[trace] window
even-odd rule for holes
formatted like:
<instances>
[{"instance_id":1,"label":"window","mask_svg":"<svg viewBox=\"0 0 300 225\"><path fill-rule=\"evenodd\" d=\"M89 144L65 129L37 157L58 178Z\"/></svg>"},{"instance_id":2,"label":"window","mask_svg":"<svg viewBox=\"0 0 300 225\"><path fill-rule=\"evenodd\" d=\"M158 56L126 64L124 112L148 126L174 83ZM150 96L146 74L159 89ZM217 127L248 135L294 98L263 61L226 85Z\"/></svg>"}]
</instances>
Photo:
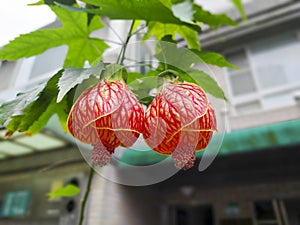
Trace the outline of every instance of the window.
<instances>
[{"instance_id":1,"label":"window","mask_svg":"<svg viewBox=\"0 0 300 225\"><path fill-rule=\"evenodd\" d=\"M269 42L263 41L252 46L250 49L253 56L252 61L254 71L257 75L259 85L263 88L270 88L277 87L283 85L292 84L295 82L300 82L300 76L298 75L300 71L299 63L300 57L299 53L300 51L300 43L295 36L285 35L285 36L273 39L267 40Z\"/></svg>"},{"instance_id":2,"label":"window","mask_svg":"<svg viewBox=\"0 0 300 225\"><path fill-rule=\"evenodd\" d=\"M256 201L253 203L254 217L255 220L257 225L288 225L289 223L286 216L286 211L282 200L275 199L265 200Z\"/></svg>"},{"instance_id":3,"label":"window","mask_svg":"<svg viewBox=\"0 0 300 225\"><path fill-rule=\"evenodd\" d=\"M0 90L4 90L9 88L11 84L14 79L15 75L15 71L16 63L15 61L4 61L0 62L0 81L1 79L0 86Z\"/></svg>"},{"instance_id":4,"label":"window","mask_svg":"<svg viewBox=\"0 0 300 225\"><path fill-rule=\"evenodd\" d=\"M170 224L175 225L200 225L198 224L205 225L213 225L215 224L213 207L210 205L178 205L176 206L171 206L170 209L170 216L173 218L170 218Z\"/></svg>"},{"instance_id":5,"label":"window","mask_svg":"<svg viewBox=\"0 0 300 225\"><path fill-rule=\"evenodd\" d=\"M58 47L50 49L46 51L42 54L35 57L35 60L32 69L30 77L31 79L36 78L48 72L51 72L60 68L63 66L64 59L67 51L67 47L65 46L60 46L62 47Z\"/></svg>"},{"instance_id":6,"label":"window","mask_svg":"<svg viewBox=\"0 0 300 225\"><path fill-rule=\"evenodd\" d=\"M270 221L275 221L274 223L276 223L276 221L275 211L273 207L273 205L271 201L259 201L254 203L254 208L257 220Z\"/></svg>"},{"instance_id":7,"label":"window","mask_svg":"<svg viewBox=\"0 0 300 225\"><path fill-rule=\"evenodd\" d=\"M230 87L232 103L234 104L235 114L239 115L261 110L290 106L295 104L294 95L300 88L300 43L299 39L295 33L289 33L256 41L227 54L228 60L239 67L241 70L228 70L228 82Z\"/></svg>"},{"instance_id":8,"label":"window","mask_svg":"<svg viewBox=\"0 0 300 225\"><path fill-rule=\"evenodd\" d=\"M39 55L29 58L22 61L21 67L19 71L16 83L19 88L25 89L30 89L34 87L39 84L44 82L56 73L63 65L67 50L67 46L62 46L50 49Z\"/></svg>"}]
</instances>

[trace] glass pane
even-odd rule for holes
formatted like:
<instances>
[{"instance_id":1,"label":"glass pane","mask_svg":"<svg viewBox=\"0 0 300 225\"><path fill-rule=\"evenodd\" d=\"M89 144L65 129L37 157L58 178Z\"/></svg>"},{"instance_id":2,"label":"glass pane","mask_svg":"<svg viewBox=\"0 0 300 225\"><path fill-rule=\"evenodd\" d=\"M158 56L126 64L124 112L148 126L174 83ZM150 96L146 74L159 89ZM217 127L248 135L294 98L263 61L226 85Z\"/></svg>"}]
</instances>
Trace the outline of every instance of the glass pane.
<instances>
[{"instance_id":1,"label":"glass pane","mask_svg":"<svg viewBox=\"0 0 300 225\"><path fill-rule=\"evenodd\" d=\"M7 61L4 61L0 62L0 81L1 79L0 86L0 90L3 90L8 88L12 80L14 74L13 74L16 64L16 62Z\"/></svg>"},{"instance_id":2,"label":"glass pane","mask_svg":"<svg viewBox=\"0 0 300 225\"><path fill-rule=\"evenodd\" d=\"M259 201L254 203L254 207L257 220L276 220L276 218L272 203L271 201Z\"/></svg>"},{"instance_id":3,"label":"glass pane","mask_svg":"<svg viewBox=\"0 0 300 225\"><path fill-rule=\"evenodd\" d=\"M188 221L188 214L186 210L182 209L177 209L176 215L177 219L176 218L177 223L175 224L180 225L187 225Z\"/></svg>"},{"instance_id":4,"label":"glass pane","mask_svg":"<svg viewBox=\"0 0 300 225\"><path fill-rule=\"evenodd\" d=\"M248 70L244 71L241 71L240 73L232 75L229 76L229 78L231 85L232 92L234 96L235 96L252 93L256 91L255 83L254 82L251 72Z\"/></svg>"},{"instance_id":5,"label":"glass pane","mask_svg":"<svg viewBox=\"0 0 300 225\"><path fill-rule=\"evenodd\" d=\"M272 108L280 107L284 106L293 105L295 104L294 93L294 91L289 91L291 92L287 92L276 94L271 95L263 98L262 101L263 106L265 109Z\"/></svg>"},{"instance_id":6,"label":"glass pane","mask_svg":"<svg viewBox=\"0 0 300 225\"><path fill-rule=\"evenodd\" d=\"M261 88L271 88L281 86L283 86L287 84L300 83L300 75L299 77L300 69L300 43L295 34L286 34L279 37L271 38L255 43L250 46L251 60L253 66L254 72Z\"/></svg>"},{"instance_id":7,"label":"glass pane","mask_svg":"<svg viewBox=\"0 0 300 225\"><path fill-rule=\"evenodd\" d=\"M15 156L20 155L31 153L33 151L30 148L23 146L12 143L7 141L2 141L4 142L0 142L0 154L6 154Z\"/></svg>"},{"instance_id":8,"label":"glass pane","mask_svg":"<svg viewBox=\"0 0 300 225\"><path fill-rule=\"evenodd\" d=\"M259 101L254 101L256 102L250 102L242 104L236 106L236 110L238 114L244 114L251 113L256 111L256 112L261 109L261 105Z\"/></svg>"},{"instance_id":9,"label":"glass pane","mask_svg":"<svg viewBox=\"0 0 300 225\"><path fill-rule=\"evenodd\" d=\"M67 46L62 46L56 48L50 49L45 52L42 54L37 56L33 65L31 74L30 78L34 78L45 73L55 70L61 67L62 67L67 50Z\"/></svg>"},{"instance_id":10,"label":"glass pane","mask_svg":"<svg viewBox=\"0 0 300 225\"><path fill-rule=\"evenodd\" d=\"M222 219L220 222L221 225L252 225L253 223L251 218L240 218L236 219L236 218L234 219Z\"/></svg>"},{"instance_id":11,"label":"glass pane","mask_svg":"<svg viewBox=\"0 0 300 225\"><path fill-rule=\"evenodd\" d=\"M261 65L256 68L257 75L259 76L259 83L260 87L265 88L269 88L281 86L287 83L288 83L286 76L284 74L284 67L280 65L275 65L271 67L267 65Z\"/></svg>"},{"instance_id":12,"label":"glass pane","mask_svg":"<svg viewBox=\"0 0 300 225\"><path fill-rule=\"evenodd\" d=\"M274 221L274 222L267 221L265 222L260 222L257 224L262 225L278 225L278 223Z\"/></svg>"},{"instance_id":13,"label":"glass pane","mask_svg":"<svg viewBox=\"0 0 300 225\"><path fill-rule=\"evenodd\" d=\"M248 58L247 60L246 54L244 49L240 49L240 50L234 52L227 55L226 58L228 61L237 66L241 69L244 69L249 67ZM229 70L232 71L236 71L234 70Z\"/></svg>"},{"instance_id":14,"label":"glass pane","mask_svg":"<svg viewBox=\"0 0 300 225\"><path fill-rule=\"evenodd\" d=\"M22 144L26 146L32 147L33 149L40 150L47 150L51 149L60 148L66 145L67 144L63 141L54 137L42 134L37 134L28 138L27 136L15 138L15 142L18 143Z\"/></svg>"}]
</instances>

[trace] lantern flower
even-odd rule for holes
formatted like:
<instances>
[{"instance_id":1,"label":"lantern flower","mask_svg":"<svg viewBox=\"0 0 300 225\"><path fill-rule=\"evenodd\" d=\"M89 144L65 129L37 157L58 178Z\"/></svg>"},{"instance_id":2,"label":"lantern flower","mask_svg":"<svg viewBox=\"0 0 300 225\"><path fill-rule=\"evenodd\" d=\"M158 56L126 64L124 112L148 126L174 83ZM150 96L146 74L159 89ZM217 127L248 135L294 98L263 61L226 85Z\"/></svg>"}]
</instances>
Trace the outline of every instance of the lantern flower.
<instances>
[{"instance_id":1,"label":"lantern flower","mask_svg":"<svg viewBox=\"0 0 300 225\"><path fill-rule=\"evenodd\" d=\"M107 164L111 160L111 156L117 146L128 147L134 144L144 127L144 111L142 106L123 80L113 81L102 79L96 86L89 88L82 93L76 101L71 110L68 118L67 125L69 132L77 139L84 143L90 144L94 147L92 151L91 160L94 165L102 166Z\"/></svg>"},{"instance_id":2,"label":"lantern flower","mask_svg":"<svg viewBox=\"0 0 300 225\"><path fill-rule=\"evenodd\" d=\"M216 131L216 119L214 110L209 101L204 91L197 85L190 83L165 83L150 105L149 105L145 114L145 128L143 134L144 139L151 149L159 153L172 156L176 167L184 169L188 169L194 165L195 157L195 152L206 148L211 138L214 131Z\"/></svg>"}]
</instances>

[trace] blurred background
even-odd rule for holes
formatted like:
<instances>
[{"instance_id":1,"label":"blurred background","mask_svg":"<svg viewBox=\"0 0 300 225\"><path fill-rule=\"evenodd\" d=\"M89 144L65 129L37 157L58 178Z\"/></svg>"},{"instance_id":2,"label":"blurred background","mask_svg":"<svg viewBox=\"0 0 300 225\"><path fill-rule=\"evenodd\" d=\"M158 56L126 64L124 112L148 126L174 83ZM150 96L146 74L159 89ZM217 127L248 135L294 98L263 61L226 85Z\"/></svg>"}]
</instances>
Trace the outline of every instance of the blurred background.
<instances>
[{"instance_id":1,"label":"blurred background","mask_svg":"<svg viewBox=\"0 0 300 225\"><path fill-rule=\"evenodd\" d=\"M215 74L220 85L225 91L228 101L224 107L218 110L218 116L226 121L226 132L218 155L211 165L205 170L201 172L195 167L187 171L181 171L161 183L140 187L125 186L115 183L96 175L93 180L92 189L87 208L85 224L158 225L300 225L300 47L300 0L253 0L243 1L248 21L241 21L240 16L236 9L226 0L206 1L202 0L198 3L216 13L224 12L242 23L237 27L223 27L215 31L204 27L200 35L202 49L206 51L216 51L221 53L232 63L238 66L241 70L210 68ZM15 134L9 139L5 139L5 130L1 127L0 134L0 225L75 225L78 217L80 203L87 180L89 168L71 137L63 133L54 116L44 130L38 135L27 137L22 134ZM33 87L51 76L62 66L67 47L57 47L49 50L40 55L16 61L0 61L0 104L14 97L17 93ZM13 1L14 5L1 5L1 46L19 34L41 28L54 28L61 25L46 7L43 12L40 8L33 9L20 2ZM47 193L67 184L73 184L81 188L82 192L76 197L48 200ZM133 165L142 166L150 162L147 154L135 154L126 150L120 158ZM128 24L120 21L107 21L123 38L127 32ZM115 33L107 28L93 34L108 39L116 39ZM136 57L151 58L147 53L129 49ZM117 172L127 174L127 167L123 167ZM200 153L197 158L197 165L202 157ZM14 9L14 14L9 13L9 9Z\"/></svg>"}]
</instances>

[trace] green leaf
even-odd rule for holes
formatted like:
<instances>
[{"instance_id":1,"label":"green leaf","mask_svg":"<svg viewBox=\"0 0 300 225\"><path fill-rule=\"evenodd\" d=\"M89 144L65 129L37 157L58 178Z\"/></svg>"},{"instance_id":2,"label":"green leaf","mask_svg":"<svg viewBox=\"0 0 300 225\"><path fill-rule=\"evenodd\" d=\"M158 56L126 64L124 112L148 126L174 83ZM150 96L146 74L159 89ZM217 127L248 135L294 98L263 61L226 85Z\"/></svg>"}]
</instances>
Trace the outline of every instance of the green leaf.
<instances>
[{"instance_id":1,"label":"green leaf","mask_svg":"<svg viewBox=\"0 0 300 225\"><path fill-rule=\"evenodd\" d=\"M79 194L80 192L80 188L72 184L69 184L65 186L57 189L47 194L50 199L64 197L73 197Z\"/></svg>"},{"instance_id":2,"label":"green leaf","mask_svg":"<svg viewBox=\"0 0 300 225\"><path fill-rule=\"evenodd\" d=\"M28 57L43 53L45 50L62 45L68 45L68 51L64 65L65 66L82 67L87 59L91 63L100 56L107 47L108 47L104 41L96 38L89 37L91 32L102 27L99 17L94 17L89 26L88 23L87 14L83 13L74 12L55 6L51 6L51 8L59 18L63 25L61 28L53 29L38 30L25 35L21 35L3 47L0 51L0 60L16 60L23 57Z\"/></svg>"},{"instance_id":3,"label":"green leaf","mask_svg":"<svg viewBox=\"0 0 300 225\"><path fill-rule=\"evenodd\" d=\"M224 67L231 68L236 70L240 69L238 67L228 62L221 54L214 52L207 52L195 50L192 50L193 52L194 53L205 63L213 65L220 67Z\"/></svg>"},{"instance_id":4,"label":"green leaf","mask_svg":"<svg viewBox=\"0 0 300 225\"><path fill-rule=\"evenodd\" d=\"M55 2L58 2L62 4L68 5L72 5L76 3L76 0L44 0L45 2L45 4L53 4L54 6Z\"/></svg>"},{"instance_id":5,"label":"green leaf","mask_svg":"<svg viewBox=\"0 0 300 225\"><path fill-rule=\"evenodd\" d=\"M118 81L123 79L125 82L127 79L127 71L125 67L121 65L117 64L108 64L105 68L105 70L101 77L102 78L104 78L110 81Z\"/></svg>"},{"instance_id":6,"label":"green leaf","mask_svg":"<svg viewBox=\"0 0 300 225\"><path fill-rule=\"evenodd\" d=\"M197 84L206 92L217 98L227 100L224 93L222 89L215 80L211 76L204 72L199 70L191 70L188 74L195 82Z\"/></svg>"},{"instance_id":7,"label":"green leaf","mask_svg":"<svg viewBox=\"0 0 300 225\"><path fill-rule=\"evenodd\" d=\"M150 105L154 98L154 96L148 96L146 97L145 97L139 100L141 104L146 105L148 107Z\"/></svg>"},{"instance_id":8,"label":"green leaf","mask_svg":"<svg viewBox=\"0 0 300 225\"><path fill-rule=\"evenodd\" d=\"M144 77L142 74L139 74L143 76L139 76L139 78L127 83L127 84L130 88L136 95L142 104L144 104L150 100L152 100L152 98L149 98L150 91L155 88L157 88L158 83L157 82L157 76L159 72L157 71L151 70L150 69ZM134 75L138 76L137 74Z\"/></svg>"},{"instance_id":9,"label":"green leaf","mask_svg":"<svg viewBox=\"0 0 300 225\"><path fill-rule=\"evenodd\" d=\"M72 5L76 3L76 0L40 0L40 1L33 3L27 5L32 6L36 6L46 4L50 5L54 5L55 3L56 2L67 5Z\"/></svg>"},{"instance_id":10,"label":"green leaf","mask_svg":"<svg viewBox=\"0 0 300 225\"><path fill-rule=\"evenodd\" d=\"M190 0L185 0L185 1L175 4L172 5L171 8L174 15L174 16L178 18L182 21L189 23L193 23L194 15L193 2Z\"/></svg>"},{"instance_id":11,"label":"green leaf","mask_svg":"<svg viewBox=\"0 0 300 225\"><path fill-rule=\"evenodd\" d=\"M243 20L246 21L247 19L247 18L242 2L242 0L230 0L235 6L239 12Z\"/></svg>"},{"instance_id":12,"label":"green leaf","mask_svg":"<svg viewBox=\"0 0 300 225\"><path fill-rule=\"evenodd\" d=\"M65 5L59 5L70 10L81 12L86 12L103 16L107 16L111 19L140 20L144 20L148 22L158 22L168 24L184 25L196 31L200 31L201 30L197 23L205 23L214 28L224 25L237 25L237 23L224 14L213 14L204 10L199 6L188 0L177 2L179 1L147 0L133 0L129 1L125 0L83 0L87 3L99 7L95 9L81 8Z\"/></svg>"},{"instance_id":13,"label":"green leaf","mask_svg":"<svg viewBox=\"0 0 300 225\"><path fill-rule=\"evenodd\" d=\"M43 5L44 4L44 0L40 0L34 3L26 4L29 6L36 6Z\"/></svg>"},{"instance_id":14,"label":"green leaf","mask_svg":"<svg viewBox=\"0 0 300 225\"><path fill-rule=\"evenodd\" d=\"M43 89L45 87L46 83L45 83L38 85L34 88L30 90L23 93L19 93L14 100L8 102L1 105L0 108L0 126L4 126L9 120L11 116L15 116L20 115L23 113L23 109L36 99L38 95Z\"/></svg>"},{"instance_id":15,"label":"green leaf","mask_svg":"<svg viewBox=\"0 0 300 225\"><path fill-rule=\"evenodd\" d=\"M166 42L161 41L157 43L158 49L155 57L162 63L176 67L181 70L186 70L190 68L192 64L200 64L205 63L216 66L221 67L228 67L234 69L238 69L237 67L231 64L221 55L217 53L213 52L205 52L193 49L193 50L188 49L184 48L179 48L174 44Z\"/></svg>"},{"instance_id":16,"label":"green leaf","mask_svg":"<svg viewBox=\"0 0 300 225\"><path fill-rule=\"evenodd\" d=\"M47 104L43 104L46 108L43 112L39 114L35 114L36 118L38 118L39 119L34 120L32 115L27 117L22 117L22 121L19 125L18 130L25 132L30 135L36 134L37 133L43 129L47 124L49 119L55 114L57 114L62 126L62 129L66 132L67 128L66 126L66 122L68 115L66 111L67 111L67 107L66 100L62 101L58 104L56 104L56 99L54 98ZM31 115L34 110L35 112L34 108L38 106L36 105L41 103L41 101L39 101L34 105L25 113L29 116L28 112L29 112Z\"/></svg>"},{"instance_id":17,"label":"green leaf","mask_svg":"<svg viewBox=\"0 0 300 225\"><path fill-rule=\"evenodd\" d=\"M77 85L83 82L83 81L91 77L89 76L94 76L98 78L99 79L101 74L104 69L104 65L105 64L101 63L98 65L93 67L82 69L69 67L64 70L58 82L59 91L58 94L56 102L59 103L69 91Z\"/></svg>"},{"instance_id":18,"label":"green leaf","mask_svg":"<svg viewBox=\"0 0 300 225\"><path fill-rule=\"evenodd\" d=\"M129 72L128 75L127 79L127 83L130 84L132 82L136 81L136 80L144 77L144 75L138 72Z\"/></svg>"},{"instance_id":19,"label":"green leaf","mask_svg":"<svg viewBox=\"0 0 300 225\"><path fill-rule=\"evenodd\" d=\"M13 115L10 120L6 127L10 134L16 131L25 132L29 135L36 134L46 125L48 121L54 114L58 114L59 118L62 123L62 126L65 130L65 124L68 113L71 107L69 101L67 101L67 95L60 103L56 103L57 93L58 95L58 89L57 85L58 81L62 74L62 69L50 79L47 83L43 90L38 94L36 99L32 100L21 112L16 115Z\"/></svg>"},{"instance_id":20,"label":"green leaf","mask_svg":"<svg viewBox=\"0 0 300 225\"><path fill-rule=\"evenodd\" d=\"M201 6L195 4L193 9L195 10L194 17L194 19L197 21L202 22L208 25L213 28L217 28L223 25L227 25L234 26L238 25L237 22L236 22L230 18L225 14L213 14L208 11L204 10Z\"/></svg>"},{"instance_id":21,"label":"green leaf","mask_svg":"<svg viewBox=\"0 0 300 225\"><path fill-rule=\"evenodd\" d=\"M237 23L225 14L213 14L208 11L204 10L200 5L194 4L192 0L160 0L166 7L171 9L175 17L176 17L182 21L186 22L188 24L199 24L203 23L208 25L212 28L217 28L223 25L228 25L233 26L238 25Z\"/></svg>"},{"instance_id":22,"label":"green leaf","mask_svg":"<svg viewBox=\"0 0 300 225\"><path fill-rule=\"evenodd\" d=\"M132 28L131 35L135 32L136 32L136 31L142 22L142 20L134 20L134 23Z\"/></svg>"},{"instance_id":23,"label":"green leaf","mask_svg":"<svg viewBox=\"0 0 300 225\"><path fill-rule=\"evenodd\" d=\"M168 8L171 8L172 2L171 0L159 0L160 2Z\"/></svg>"},{"instance_id":24,"label":"green leaf","mask_svg":"<svg viewBox=\"0 0 300 225\"><path fill-rule=\"evenodd\" d=\"M158 22L149 22L148 26L148 30L146 34L144 35L143 40L149 39L151 36L155 36L158 40L164 39L163 38L168 35L171 35L174 40L176 36L178 34L184 38L187 42L189 48L198 49L199 51L200 47L200 42L199 37L197 32L186 26L173 24L166 24Z\"/></svg>"},{"instance_id":25,"label":"green leaf","mask_svg":"<svg viewBox=\"0 0 300 225\"><path fill-rule=\"evenodd\" d=\"M95 9L85 8L80 8L66 5L58 4L62 7L77 12L86 12L102 16L106 16L111 19L126 20L135 20L156 21L164 23L168 23L184 25L188 26L196 31L200 31L199 25L194 24L190 24L185 22L174 16L172 10L159 0L130 0L132 1L124 0L83 0L87 3L99 7Z\"/></svg>"},{"instance_id":26,"label":"green leaf","mask_svg":"<svg viewBox=\"0 0 300 225\"><path fill-rule=\"evenodd\" d=\"M174 16L171 10L164 5L161 1L157 0L129 0L131 1L125 0L84 0L84 2L100 7L97 9L97 13L100 15L109 17L111 19L130 19L152 21L157 21L171 23L176 23L183 24L180 20Z\"/></svg>"}]
</instances>

